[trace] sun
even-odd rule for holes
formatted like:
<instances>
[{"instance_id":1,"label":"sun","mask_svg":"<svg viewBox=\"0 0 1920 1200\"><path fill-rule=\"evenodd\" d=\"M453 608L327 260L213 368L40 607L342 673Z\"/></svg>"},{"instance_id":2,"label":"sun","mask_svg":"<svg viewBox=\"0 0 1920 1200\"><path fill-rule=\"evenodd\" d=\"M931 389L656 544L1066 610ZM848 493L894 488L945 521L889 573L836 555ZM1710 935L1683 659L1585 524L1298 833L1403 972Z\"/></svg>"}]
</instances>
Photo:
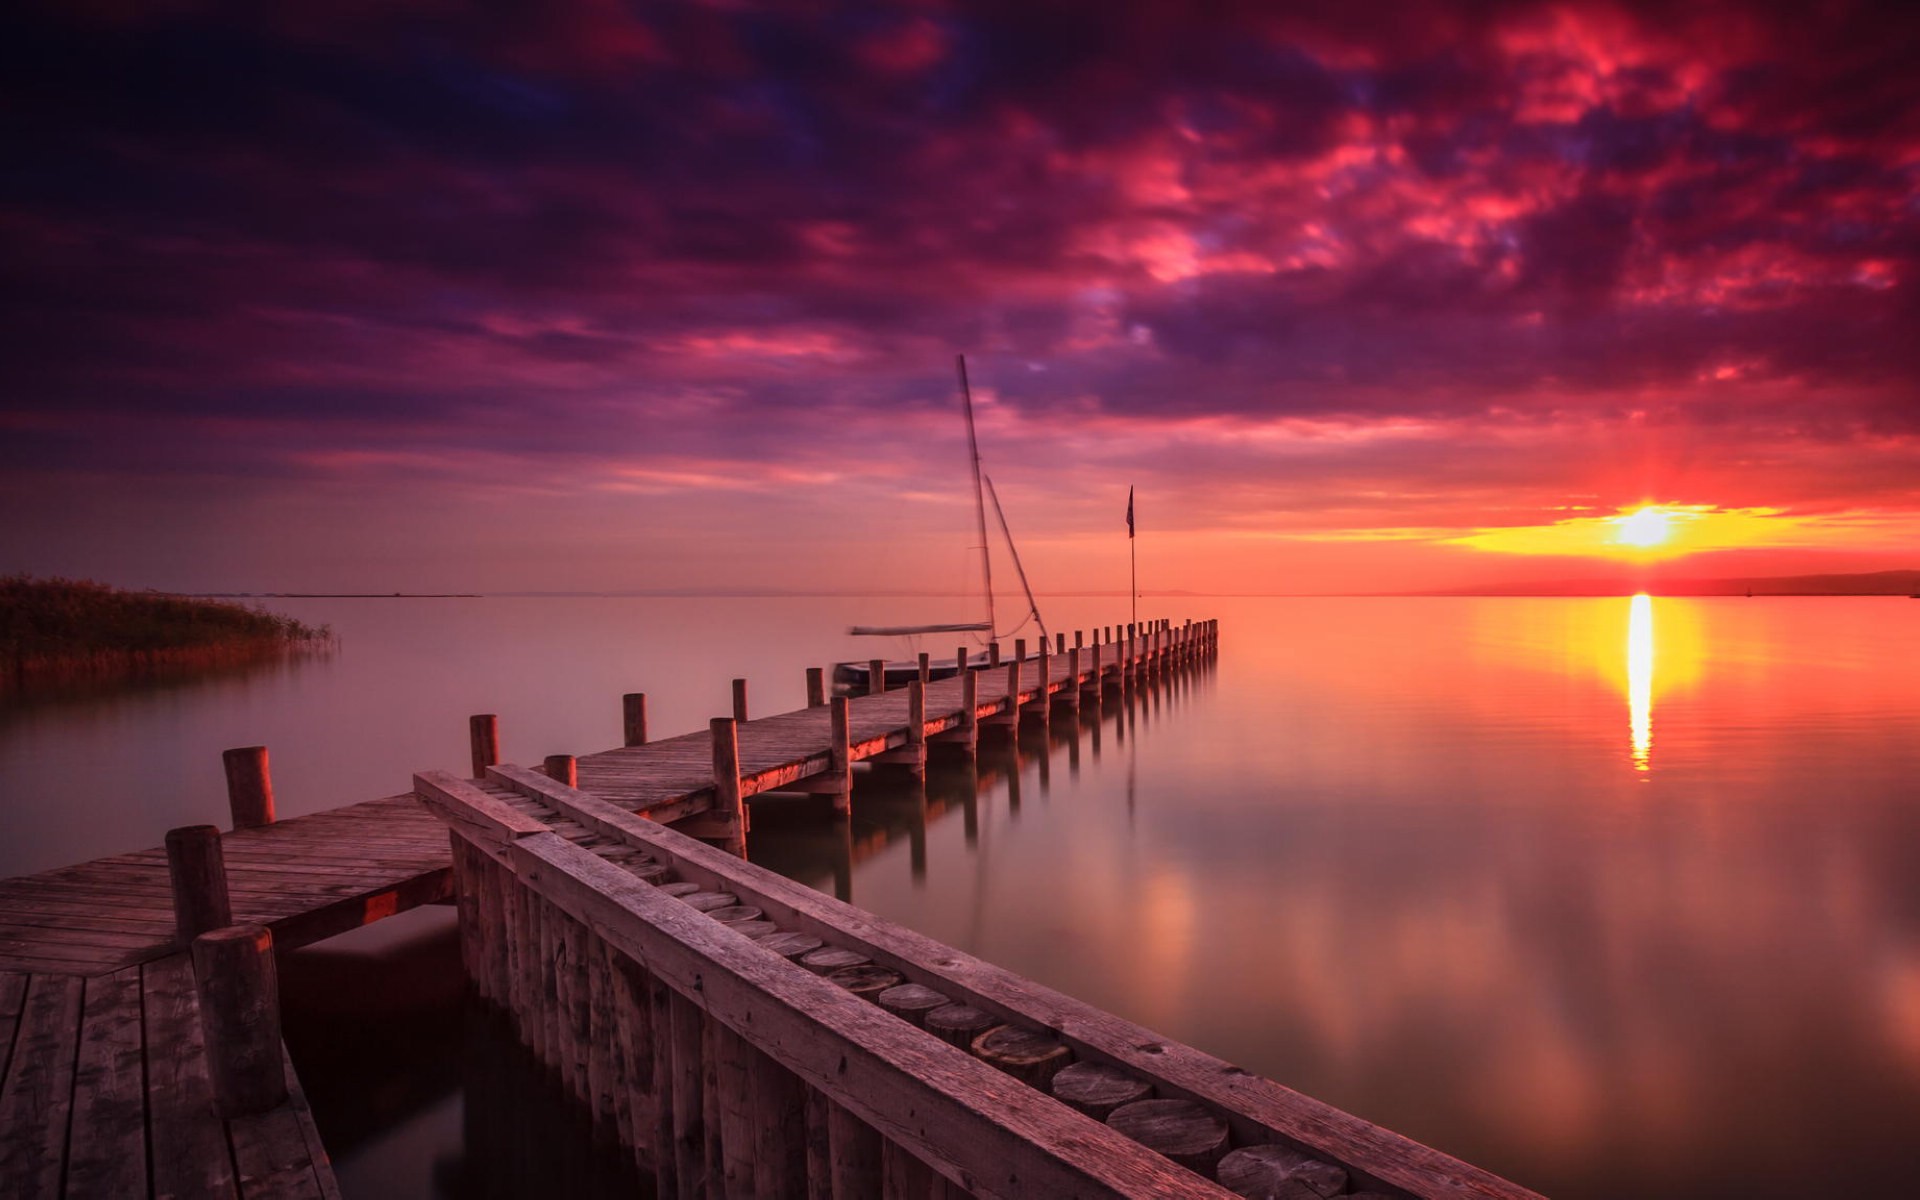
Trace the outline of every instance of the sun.
<instances>
[{"instance_id":1,"label":"sun","mask_svg":"<svg viewBox=\"0 0 1920 1200\"><path fill-rule=\"evenodd\" d=\"M1674 533L1674 513L1662 508L1649 506L1615 519L1615 537L1618 542L1640 548L1651 548L1667 543Z\"/></svg>"}]
</instances>

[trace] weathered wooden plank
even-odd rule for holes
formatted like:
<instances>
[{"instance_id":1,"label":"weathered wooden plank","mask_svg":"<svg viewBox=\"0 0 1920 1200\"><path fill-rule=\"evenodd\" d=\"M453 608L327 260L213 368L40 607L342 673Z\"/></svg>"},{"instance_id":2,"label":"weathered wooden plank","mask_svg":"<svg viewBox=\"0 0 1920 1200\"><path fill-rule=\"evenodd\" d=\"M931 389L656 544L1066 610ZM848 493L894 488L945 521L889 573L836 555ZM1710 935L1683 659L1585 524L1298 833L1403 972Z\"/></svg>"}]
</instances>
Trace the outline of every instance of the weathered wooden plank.
<instances>
[{"instance_id":1,"label":"weathered wooden plank","mask_svg":"<svg viewBox=\"0 0 1920 1200\"><path fill-rule=\"evenodd\" d=\"M14 1044L20 1011L23 1006L30 974L24 971L0 970L0 1084L5 1080Z\"/></svg>"},{"instance_id":2,"label":"weathered wooden plank","mask_svg":"<svg viewBox=\"0 0 1920 1200\"><path fill-rule=\"evenodd\" d=\"M76 1046L81 1025L83 985L79 978L35 974L28 982L5 1082L0 1085L0 1195L16 1200L59 1196L65 1163L73 1092Z\"/></svg>"},{"instance_id":3,"label":"weathered wooden plank","mask_svg":"<svg viewBox=\"0 0 1920 1200\"><path fill-rule=\"evenodd\" d=\"M120 950L153 946L157 940L153 935L131 934L104 929L88 924L76 923L62 928L40 924L20 924L10 918L10 913L0 909L0 947L18 945L29 947L37 943L103 950Z\"/></svg>"},{"instance_id":4,"label":"weathered wooden plank","mask_svg":"<svg viewBox=\"0 0 1920 1200\"><path fill-rule=\"evenodd\" d=\"M74 1082L74 1095L65 1192L76 1197L136 1196L146 1190L145 1087L140 968L136 966L86 980L83 993L83 1012Z\"/></svg>"},{"instance_id":5,"label":"weathered wooden plank","mask_svg":"<svg viewBox=\"0 0 1920 1200\"><path fill-rule=\"evenodd\" d=\"M247 1200L294 1200L321 1200L323 1194L313 1166L299 1116L288 1104L265 1113L233 1117L227 1121L227 1132L234 1159L241 1196Z\"/></svg>"},{"instance_id":6,"label":"weathered wooden plank","mask_svg":"<svg viewBox=\"0 0 1920 1200\"><path fill-rule=\"evenodd\" d=\"M307 1151L307 1158L322 1200L341 1200L341 1194L329 1155L321 1141L308 1099L290 1058L284 1058L290 1109L299 1125Z\"/></svg>"},{"instance_id":7,"label":"weathered wooden plank","mask_svg":"<svg viewBox=\"0 0 1920 1200\"><path fill-rule=\"evenodd\" d=\"M215 1116L190 961L186 954L177 954L145 964L141 969L147 1070L146 1088L152 1160L152 1185L155 1198L234 1195L235 1179L223 1123Z\"/></svg>"},{"instance_id":8,"label":"weathered wooden plank","mask_svg":"<svg viewBox=\"0 0 1920 1200\"><path fill-rule=\"evenodd\" d=\"M127 959L103 959L96 962L77 962L70 960L42 959L28 955L0 953L0 970L24 972L30 974L69 975L79 977L102 973L130 964Z\"/></svg>"}]
</instances>

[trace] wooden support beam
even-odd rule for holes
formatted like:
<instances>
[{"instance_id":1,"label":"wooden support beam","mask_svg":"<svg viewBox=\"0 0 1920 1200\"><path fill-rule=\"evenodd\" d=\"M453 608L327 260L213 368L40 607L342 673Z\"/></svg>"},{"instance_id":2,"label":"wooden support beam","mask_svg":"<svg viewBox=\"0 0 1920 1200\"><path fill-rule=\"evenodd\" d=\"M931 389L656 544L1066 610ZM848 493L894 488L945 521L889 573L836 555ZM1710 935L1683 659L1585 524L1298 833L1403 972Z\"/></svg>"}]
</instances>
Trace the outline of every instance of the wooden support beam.
<instances>
[{"instance_id":1,"label":"wooden support beam","mask_svg":"<svg viewBox=\"0 0 1920 1200\"><path fill-rule=\"evenodd\" d=\"M630 747L643 745L648 742L647 703L645 693L628 693L623 696L623 746Z\"/></svg>"},{"instance_id":2,"label":"wooden support beam","mask_svg":"<svg viewBox=\"0 0 1920 1200\"><path fill-rule=\"evenodd\" d=\"M569 787L577 787L577 761L574 755L546 755L542 768L549 777Z\"/></svg>"},{"instance_id":3,"label":"wooden support beam","mask_svg":"<svg viewBox=\"0 0 1920 1200\"><path fill-rule=\"evenodd\" d=\"M270 777L267 748L263 745L224 750L223 759L233 828L237 830L270 825L275 821L273 794Z\"/></svg>"}]
</instances>

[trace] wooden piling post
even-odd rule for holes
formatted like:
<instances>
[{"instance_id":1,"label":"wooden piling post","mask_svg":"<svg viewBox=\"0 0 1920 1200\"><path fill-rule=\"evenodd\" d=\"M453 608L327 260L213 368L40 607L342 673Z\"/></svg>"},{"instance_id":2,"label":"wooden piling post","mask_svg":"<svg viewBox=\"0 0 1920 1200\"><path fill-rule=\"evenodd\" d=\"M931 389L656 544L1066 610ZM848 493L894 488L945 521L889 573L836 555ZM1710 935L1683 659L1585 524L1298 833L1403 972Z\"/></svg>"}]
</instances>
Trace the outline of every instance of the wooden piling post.
<instances>
[{"instance_id":1,"label":"wooden piling post","mask_svg":"<svg viewBox=\"0 0 1920 1200\"><path fill-rule=\"evenodd\" d=\"M885 660L876 658L869 660L868 694L879 694L886 692Z\"/></svg>"},{"instance_id":2,"label":"wooden piling post","mask_svg":"<svg viewBox=\"0 0 1920 1200\"><path fill-rule=\"evenodd\" d=\"M1067 652L1066 639L1066 633L1063 630L1056 635L1056 653L1063 655Z\"/></svg>"},{"instance_id":3,"label":"wooden piling post","mask_svg":"<svg viewBox=\"0 0 1920 1200\"><path fill-rule=\"evenodd\" d=\"M963 745L967 754L971 757L976 751L978 736L978 673L967 671L962 676L962 699L960 717L960 728L964 734Z\"/></svg>"},{"instance_id":4,"label":"wooden piling post","mask_svg":"<svg viewBox=\"0 0 1920 1200\"><path fill-rule=\"evenodd\" d=\"M996 668L1001 665L1002 657L1000 646L997 640L989 644L988 650L989 658L988 664L989 668Z\"/></svg>"},{"instance_id":5,"label":"wooden piling post","mask_svg":"<svg viewBox=\"0 0 1920 1200\"><path fill-rule=\"evenodd\" d=\"M747 693L747 680L743 678L734 678L731 683L732 695L732 708L733 718L737 724L745 724L748 720Z\"/></svg>"},{"instance_id":6,"label":"wooden piling post","mask_svg":"<svg viewBox=\"0 0 1920 1200\"><path fill-rule=\"evenodd\" d=\"M648 742L647 704L645 693L628 693L623 696L623 745L630 747L643 745Z\"/></svg>"},{"instance_id":7,"label":"wooden piling post","mask_svg":"<svg viewBox=\"0 0 1920 1200\"><path fill-rule=\"evenodd\" d=\"M499 745L498 716L494 714L479 714L469 717L472 764L472 777L476 779L485 778L487 768L498 764L500 760Z\"/></svg>"},{"instance_id":8,"label":"wooden piling post","mask_svg":"<svg viewBox=\"0 0 1920 1200\"><path fill-rule=\"evenodd\" d=\"M1000 1025L999 1018L969 1005L955 1003L928 1011L922 1023L926 1030L945 1041L962 1049L969 1049L977 1036Z\"/></svg>"},{"instance_id":9,"label":"wooden piling post","mask_svg":"<svg viewBox=\"0 0 1920 1200\"><path fill-rule=\"evenodd\" d=\"M912 983L903 983L879 992L874 998L881 1008L923 1029L927 1014L952 1003L947 996L923 985Z\"/></svg>"},{"instance_id":10,"label":"wooden piling post","mask_svg":"<svg viewBox=\"0 0 1920 1200\"><path fill-rule=\"evenodd\" d=\"M805 1115L807 1085L770 1055L749 1045L749 1058L756 1144L753 1149L755 1196L801 1195L808 1173Z\"/></svg>"},{"instance_id":11,"label":"wooden piling post","mask_svg":"<svg viewBox=\"0 0 1920 1200\"><path fill-rule=\"evenodd\" d=\"M918 673L919 680L923 685L930 682L931 663L929 653L923 651L918 654Z\"/></svg>"},{"instance_id":12,"label":"wooden piling post","mask_svg":"<svg viewBox=\"0 0 1920 1200\"><path fill-rule=\"evenodd\" d=\"M1068 662L1068 670L1066 684L1061 694L1063 702L1070 708L1078 710L1079 705L1081 684L1081 648L1076 646L1066 651Z\"/></svg>"},{"instance_id":13,"label":"wooden piling post","mask_svg":"<svg viewBox=\"0 0 1920 1200\"><path fill-rule=\"evenodd\" d=\"M1023 638L1015 639L1014 661L1023 661L1027 658L1027 641Z\"/></svg>"},{"instance_id":14,"label":"wooden piling post","mask_svg":"<svg viewBox=\"0 0 1920 1200\"><path fill-rule=\"evenodd\" d=\"M231 907L220 830L211 824L174 828L164 836L174 910L177 942L182 949L189 948L198 935L232 925Z\"/></svg>"},{"instance_id":15,"label":"wooden piling post","mask_svg":"<svg viewBox=\"0 0 1920 1200\"><path fill-rule=\"evenodd\" d=\"M909 770L917 776L924 776L927 763L926 714L926 683L924 679L914 679L909 683L907 737L906 747Z\"/></svg>"},{"instance_id":16,"label":"wooden piling post","mask_svg":"<svg viewBox=\"0 0 1920 1200\"><path fill-rule=\"evenodd\" d=\"M827 1120L829 1143L829 1169L833 1197L878 1197L882 1192L882 1139L878 1133L838 1104L828 1100Z\"/></svg>"},{"instance_id":17,"label":"wooden piling post","mask_svg":"<svg viewBox=\"0 0 1920 1200\"><path fill-rule=\"evenodd\" d=\"M808 708L824 706L826 701L825 673L823 668L811 667L806 670L806 691Z\"/></svg>"},{"instance_id":18,"label":"wooden piling post","mask_svg":"<svg viewBox=\"0 0 1920 1200\"><path fill-rule=\"evenodd\" d=\"M1146 1099L1124 1105L1114 1110L1107 1119L1108 1125L1143 1145L1204 1176L1212 1178L1216 1165L1228 1150L1229 1131L1226 1122L1196 1102L1182 1099Z\"/></svg>"},{"instance_id":19,"label":"wooden piling post","mask_svg":"<svg viewBox=\"0 0 1920 1200\"><path fill-rule=\"evenodd\" d=\"M956 651L957 667L957 673L962 675L969 674L969 652L965 646L959 646Z\"/></svg>"},{"instance_id":20,"label":"wooden piling post","mask_svg":"<svg viewBox=\"0 0 1920 1200\"><path fill-rule=\"evenodd\" d=\"M275 819L273 794L270 777L267 748L263 745L224 750L223 759L233 828L239 830L272 824Z\"/></svg>"},{"instance_id":21,"label":"wooden piling post","mask_svg":"<svg viewBox=\"0 0 1920 1200\"><path fill-rule=\"evenodd\" d=\"M1151 1085L1121 1069L1102 1063L1078 1062L1062 1068L1053 1078L1050 1085L1053 1096L1097 1120L1104 1121L1114 1110L1126 1104L1151 1097Z\"/></svg>"},{"instance_id":22,"label":"wooden piling post","mask_svg":"<svg viewBox=\"0 0 1920 1200\"><path fill-rule=\"evenodd\" d=\"M729 827L723 841L725 849L738 854L744 853L748 822L745 810L740 773L736 722L731 717L710 719L715 795L714 813L722 825Z\"/></svg>"},{"instance_id":23,"label":"wooden piling post","mask_svg":"<svg viewBox=\"0 0 1920 1200\"><path fill-rule=\"evenodd\" d=\"M829 749L830 757L830 768L839 789L833 793L833 810L836 816L851 816L850 702L847 696L834 696L831 703L830 716L831 737Z\"/></svg>"},{"instance_id":24,"label":"wooden piling post","mask_svg":"<svg viewBox=\"0 0 1920 1200\"><path fill-rule=\"evenodd\" d=\"M681 1197L711 1195L709 1185L719 1181L710 1179L706 1157L707 1134L705 1116L704 1077L706 1073L704 1049L704 1017L700 1009L677 992L667 989L669 1009L670 1077L669 1086L674 1170Z\"/></svg>"},{"instance_id":25,"label":"wooden piling post","mask_svg":"<svg viewBox=\"0 0 1920 1200\"><path fill-rule=\"evenodd\" d=\"M1084 648L1084 631L1075 629L1074 634L1074 646L1077 648Z\"/></svg>"},{"instance_id":26,"label":"wooden piling post","mask_svg":"<svg viewBox=\"0 0 1920 1200\"><path fill-rule=\"evenodd\" d=\"M1333 1196L1348 1194L1349 1174L1344 1168L1278 1144L1261 1144L1230 1151L1217 1164L1217 1178L1222 1186L1242 1196L1271 1195Z\"/></svg>"},{"instance_id":27,"label":"wooden piling post","mask_svg":"<svg viewBox=\"0 0 1920 1200\"><path fill-rule=\"evenodd\" d=\"M578 782L577 771L577 759L571 755L547 755L543 763L543 771L550 778L570 788L577 787Z\"/></svg>"},{"instance_id":28,"label":"wooden piling post","mask_svg":"<svg viewBox=\"0 0 1920 1200\"><path fill-rule=\"evenodd\" d=\"M995 1067L1035 1087L1046 1091L1055 1073L1073 1061L1071 1050L1050 1035L1004 1024L990 1029L974 1038L970 1048L973 1054Z\"/></svg>"},{"instance_id":29,"label":"wooden piling post","mask_svg":"<svg viewBox=\"0 0 1920 1200\"><path fill-rule=\"evenodd\" d=\"M225 1118L262 1113L287 1101L276 975L271 933L262 925L237 925L202 933L193 941L192 954L204 1038L216 1109Z\"/></svg>"}]
</instances>

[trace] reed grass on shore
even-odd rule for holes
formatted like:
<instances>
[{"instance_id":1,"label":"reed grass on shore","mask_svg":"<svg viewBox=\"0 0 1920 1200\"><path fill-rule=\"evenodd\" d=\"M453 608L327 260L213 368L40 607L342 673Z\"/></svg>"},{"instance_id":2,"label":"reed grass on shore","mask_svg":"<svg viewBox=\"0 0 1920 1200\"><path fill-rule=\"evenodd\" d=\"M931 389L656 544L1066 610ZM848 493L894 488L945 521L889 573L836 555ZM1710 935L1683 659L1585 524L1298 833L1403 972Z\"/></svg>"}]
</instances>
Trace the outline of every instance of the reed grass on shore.
<instances>
[{"instance_id":1,"label":"reed grass on shore","mask_svg":"<svg viewBox=\"0 0 1920 1200\"><path fill-rule=\"evenodd\" d=\"M17 575L0 577L0 667L15 683L79 676L105 676L224 665L262 659L330 641L331 633L284 616L236 604L157 593L130 592L99 583Z\"/></svg>"}]
</instances>

